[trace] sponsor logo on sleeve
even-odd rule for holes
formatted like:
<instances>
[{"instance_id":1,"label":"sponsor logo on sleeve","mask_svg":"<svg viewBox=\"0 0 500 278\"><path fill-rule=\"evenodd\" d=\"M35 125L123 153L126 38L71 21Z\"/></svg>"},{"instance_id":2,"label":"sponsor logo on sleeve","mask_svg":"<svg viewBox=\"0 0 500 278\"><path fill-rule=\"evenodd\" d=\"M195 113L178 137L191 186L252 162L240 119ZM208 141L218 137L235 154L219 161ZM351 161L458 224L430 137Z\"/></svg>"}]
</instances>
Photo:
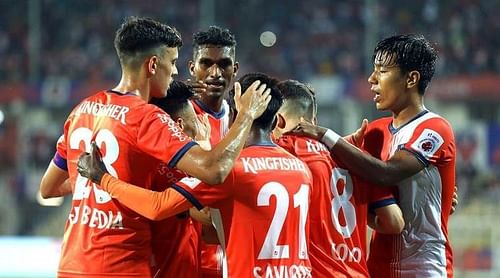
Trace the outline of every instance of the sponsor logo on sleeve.
<instances>
[{"instance_id":1,"label":"sponsor logo on sleeve","mask_svg":"<svg viewBox=\"0 0 500 278\"><path fill-rule=\"evenodd\" d=\"M413 144L410 146L415 150L425 157L427 158L431 158L441 146L444 142L443 138L436 131L429 129L424 129L423 131Z\"/></svg>"}]
</instances>

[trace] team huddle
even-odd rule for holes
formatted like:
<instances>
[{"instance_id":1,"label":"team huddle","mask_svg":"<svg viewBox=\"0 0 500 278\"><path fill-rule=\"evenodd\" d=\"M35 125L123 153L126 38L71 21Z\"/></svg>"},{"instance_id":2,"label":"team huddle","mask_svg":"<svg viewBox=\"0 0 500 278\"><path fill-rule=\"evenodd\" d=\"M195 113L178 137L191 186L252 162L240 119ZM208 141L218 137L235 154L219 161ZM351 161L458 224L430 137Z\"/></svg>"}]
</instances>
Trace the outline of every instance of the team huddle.
<instances>
[{"instance_id":1,"label":"team huddle","mask_svg":"<svg viewBox=\"0 0 500 278\"><path fill-rule=\"evenodd\" d=\"M455 183L455 146L452 128L444 118L426 109L423 102L424 93L434 74L437 53L421 35L397 35L381 40L375 48L373 55L374 70L368 79L377 109L391 112L392 116L370 122L364 121L359 129L343 138L334 131L317 125L317 106L314 89L294 79L279 80L264 73L248 73L235 80L239 67L236 57L236 40L229 30L214 26L193 35L193 55L187 66L193 80L174 81L178 52L182 44L181 36L174 28L148 18L129 17L117 31L114 43L122 69L122 78L116 87L98 92L79 103L68 116L54 156L39 186L43 198L72 195L72 206L66 223L57 277L423 277L453 277L453 257L448 235L448 218L451 213ZM374 231L367 243L368 226Z\"/></svg>"}]
</instances>

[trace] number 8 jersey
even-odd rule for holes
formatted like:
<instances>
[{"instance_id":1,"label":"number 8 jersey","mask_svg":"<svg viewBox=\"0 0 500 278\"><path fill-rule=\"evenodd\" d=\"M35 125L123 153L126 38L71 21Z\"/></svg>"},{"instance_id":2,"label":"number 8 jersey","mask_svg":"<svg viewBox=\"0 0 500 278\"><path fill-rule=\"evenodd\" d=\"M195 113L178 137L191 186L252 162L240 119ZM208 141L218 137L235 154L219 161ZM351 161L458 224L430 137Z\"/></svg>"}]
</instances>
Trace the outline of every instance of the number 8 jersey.
<instances>
[{"instance_id":1,"label":"number 8 jersey","mask_svg":"<svg viewBox=\"0 0 500 278\"><path fill-rule=\"evenodd\" d=\"M183 179L172 187L199 208L206 206L220 209L222 224L222 246L226 253L226 259L224 269L224 277L311 277L311 268L308 254L309 226L307 220L311 188L310 171L304 163L281 148L272 144L254 145L243 149L232 170L223 184L210 186L202 183L195 179Z\"/></svg>"},{"instance_id":2,"label":"number 8 jersey","mask_svg":"<svg viewBox=\"0 0 500 278\"><path fill-rule=\"evenodd\" d=\"M156 107L145 102L134 94L123 94L112 91L102 91L80 102L71 113L65 123L63 135L57 144L57 152L53 161L60 168L68 171L72 185L73 197L71 210L66 224L58 273L58 277L77 276L100 276L117 275L143 277L150 276L151 238L149 221L113 200L110 195L77 173L76 164L80 155L84 151L90 152L90 143L95 140L102 153L104 162L110 174L125 181L150 188L152 176L160 161L166 162L172 168L186 151L195 144L191 139L182 133L180 129L169 116Z\"/></svg>"}]
</instances>

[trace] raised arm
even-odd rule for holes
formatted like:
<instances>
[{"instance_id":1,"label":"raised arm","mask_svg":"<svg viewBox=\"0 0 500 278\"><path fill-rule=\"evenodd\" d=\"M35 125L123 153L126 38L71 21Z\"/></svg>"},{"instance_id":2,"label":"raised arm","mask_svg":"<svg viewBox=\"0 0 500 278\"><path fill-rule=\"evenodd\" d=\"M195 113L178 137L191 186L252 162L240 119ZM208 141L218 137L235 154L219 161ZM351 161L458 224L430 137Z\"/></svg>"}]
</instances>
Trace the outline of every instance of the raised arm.
<instances>
[{"instance_id":1,"label":"raised arm","mask_svg":"<svg viewBox=\"0 0 500 278\"><path fill-rule=\"evenodd\" d=\"M194 146L187 151L178 162L176 167L192 176L197 178L209 184L218 184L223 182L232 168L235 160L241 152L250 131L253 121L261 115L265 110L271 98L270 93L270 89L266 89L266 85L256 81L247 90L243 96L241 96L241 87L239 83L235 83L235 102L239 109L238 114L231 128L228 132L224 139L215 146L209 151L204 150L198 146Z\"/></svg>"},{"instance_id":2,"label":"raised arm","mask_svg":"<svg viewBox=\"0 0 500 278\"><path fill-rule=\"evenodd\" d=\"M356 175L361 177L369 181L374 184L381 186L392 186L422 170L424 166L417 158L416 156L408 151L404 150L397 151L388 161L382 161L362 151L345 140L337 134L329 129L311 124L307 122L301 122L293 133L310 137L320 141L327 145L335 159L343 163L348 170Z\"/></svg>"}]
</instances>

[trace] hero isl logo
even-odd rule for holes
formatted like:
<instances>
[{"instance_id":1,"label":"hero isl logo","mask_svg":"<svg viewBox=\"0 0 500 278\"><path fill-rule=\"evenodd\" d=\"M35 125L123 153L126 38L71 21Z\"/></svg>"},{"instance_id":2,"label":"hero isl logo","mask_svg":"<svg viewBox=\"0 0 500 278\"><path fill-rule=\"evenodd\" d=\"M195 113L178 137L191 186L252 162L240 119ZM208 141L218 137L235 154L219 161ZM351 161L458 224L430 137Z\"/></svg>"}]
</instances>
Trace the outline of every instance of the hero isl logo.
<instances>
[{"instance_id":1,"label":"hero isl logo","mask_svg":"<svg viewBox=\"0 0 500 278\"><path fill-rule=\"evenodd\" d=\"M426 140L422 142L420 146L423 151L428 152L432 151L434 147L433 141L432 143L430 140Z\"/></svg>"}]
</instances>

